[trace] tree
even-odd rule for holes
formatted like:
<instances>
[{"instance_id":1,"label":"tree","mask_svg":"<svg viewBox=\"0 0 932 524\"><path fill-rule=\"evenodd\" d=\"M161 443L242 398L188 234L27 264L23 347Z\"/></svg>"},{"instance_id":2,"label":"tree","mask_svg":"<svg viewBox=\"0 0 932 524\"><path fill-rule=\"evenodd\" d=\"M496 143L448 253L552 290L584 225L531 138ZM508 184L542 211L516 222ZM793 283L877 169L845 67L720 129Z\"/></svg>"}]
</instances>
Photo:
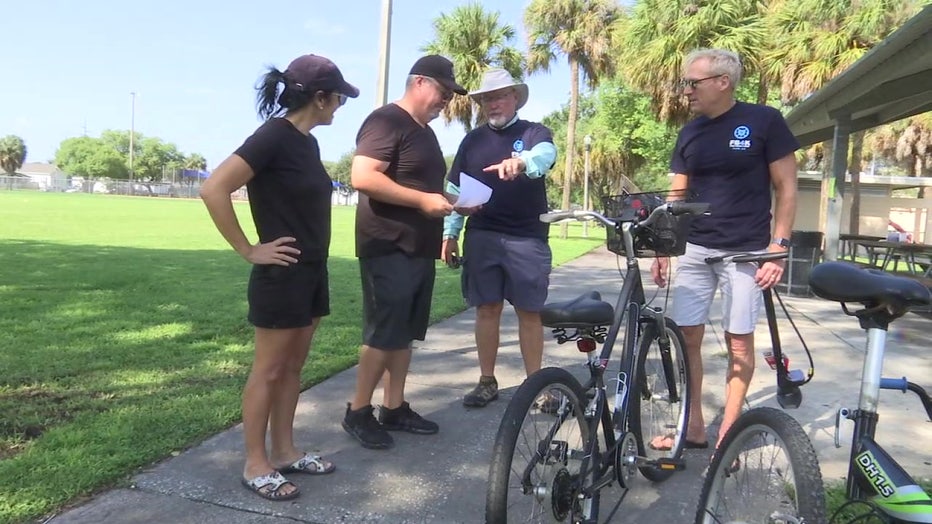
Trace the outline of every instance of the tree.
<instances>
[{"instance_id":1,"label":"tree","mask_svg":"<svg viewBox=\"0 0 932 524\"><path fill-rule=\"evenodd\" d=\"M8 135L0 139L0 168L9 175L14 174L24 164L27 153L27 148L22 138L14 135Z\"/></svg>"},{"instance_id":2,"label":"tree","mask_svg":"<svg viewBox=\"0 0 932 524\"><path fill-rule=\"evenodd\" d=\"M667 176L670 157L676 134L672 128L657 121L652 111L650 98L627 87L617 79L601 84L592 94L581 97L577 136L583 137L589 134L592 138L589 185L591 201L597 203L604 197L624 191L655 190L667 189L669 182ZM558 151L565 148L564 138L559 134L566 126L568 108L566 106L545 118L544 122L554 133ZM577 189L571 193L574 198L580 197L578 188L584 186L584 156L578 155L575 160L573 186ZM557 165L549 176L561 176L565 167Z\"/></svg>"},{"instance_id":3,"label":"tree","mask_svg":"<svg viewBox=\"0 0 932 524\"><path fill-rule=\"evenodd\" d=\"M611 48L611 28L620 15L620 9L613 0L533 0L524 12L524 24L528 34L528 72L547 71L559 53L565 56L570 67L570 102L566 133L565 166L563 181L562 208L569 209L573 168L575 164L576 128L578 113L580 72L591 86L595 86L601 76L611 74L614 70ZM568 225L564 222L561 226L561 238L566 238Z\"/></svg>"},{"instance_id":4,"label":"tree","mask_svg":"<svg viewBox=\"0 0 932 524\"><path fill-rule=\"evenodd\" d=\"M184 160L184 156L174 144L163 142L160 138L150 137L142 137L141 142L136 142L139 151L134 160L133 170L135 179L142 182L157 182L162 180L166 174L182 168Z\"/></svg>"},{"instance_id":5,"label":"tree","mask_svg":"<svg viewBox=\"0 0 932 524\"><path fill-rule=\"evenodd\" d=\"M116 150L99 138L87 137L68 138L62 142L55 154L55 164L63 171L68 174L88 178L102 178L106 177L120 179L128 178L128 170L124 157Z\"/></svg>"},{"instance_id":6,"label":"tree","mask_svg":"<svg viewBox=\"0 0 932 524\"><path fill-rule=\"evenodd\" d=\"M201 155L197 153L186 156L183 163L184 169L192 170L203 171L207 169L207 162L205 158Z\"/></svg>"},{"instance_id":7,"label":"tree","mask_svg":"<svg viewBox=\"0 0 932 524\"><path fill-rule=\"evenodd\" d=\"M333 180L340 183L344 187L351 188L351 171L352 161L355 154L355 149L351 149L343 154L336 162L328 166L328 173Z\"/></svg>"},{"instance_id":8,"label":"tree","mask_svg":"<svg viewBox=\"0 0 932 524\"><path fill-rule=\"evenodd\" d=\"M421 49L425 52L447 56L454 64L454 70L458 83L470 91L478 88L483 72L491 67L501 67L517 78L521 78L524 62L522 54L510 44L516 34L513 26L499 23L499 12L488 12L477 2L455 8L450 14L443 13L433 21L434 39ZM477 125L482 120L474 108L472 100L467 96L455 95L442 113L446 123L456 121L462 124L467 132Z\"/></svg>"},{"instance_id":9,"label":"tree","mask_svg":"<svg viewBox=\"0 0 932 524\"><path fill-rule=\"evenodd\" d=\"M99 138L89 137L70 138L63 141L56 153L55 162L62 170L70 174L91 178L106 177L116 179L129 179L129 131L108 130L103 132ZM186 168L206 169L206 162L202 155L196 154L187 157L180 152L174 144L165 142L160 138L144 136L136 132L134 139L134 161L135 181L146 184L163 180L176 170Z\"/></svg>"},{"instance_id":10,"label":"tree","mask_svg":"<svg viewBox=\"0 0 932 524\"><path fill-rule=\"evenodd\" d=\"M689 52L699 48L724 48L737 53L742 59L749 82L756 82L757 102L763 102L767 100L766 78L756 75L767 38L763 15L763 4L754 0L720 0L673 2L666 0L640 0L629 17L619 18L614 28L615 39L614 43L620 68L631 87L650 96L654 110L661 120L672 125L683 124L689 117L689 106L676 85L682 74L683 60Z\"/></svg>"},{"instance_id":11,"label":"tree","mask_svg":"<svg viewBox=\"0 0 932 524\"><path fill-rule=\"evenodd\" d=\"M911 176L916 177L927 176L932 170L932 113L927 112L893 124L876 134L872 144L875 152L894 162ZM926 188L922 186L919 191L918 198L925 198Z\"/></svg>"},{"instance_id":12,"label":"tree","mask_svg":"<svg viewBox=\"0 0 932 524\"><path fill-rule=\"evenodd\" d=\"M782 102L792 105L821 88L833 78L847 69L920 9L920 2L916 0L837 0L829 2L821 0L780 0L774 3L767 25L773 44L763 57L763 73L780 84ZM853 135L851 156L855 159L856 169L852 170L854 202L860 201L859 163L864 136L863 131ZM829 140L822 143L822 167L825 172L830 172L833 153L833 142ZM852 209L850 231L856 234L859 221L859 204ZM827 210L826 201L821 201L820 222L824 222Z\"/></svg>"}]
</instances>

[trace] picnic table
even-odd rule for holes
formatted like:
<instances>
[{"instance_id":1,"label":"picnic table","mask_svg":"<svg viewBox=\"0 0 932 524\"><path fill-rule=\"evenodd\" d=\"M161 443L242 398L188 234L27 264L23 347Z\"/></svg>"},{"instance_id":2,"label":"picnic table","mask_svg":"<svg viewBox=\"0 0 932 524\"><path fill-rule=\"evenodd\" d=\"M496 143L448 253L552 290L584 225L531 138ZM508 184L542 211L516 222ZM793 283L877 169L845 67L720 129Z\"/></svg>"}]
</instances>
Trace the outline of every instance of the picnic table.
<instances>
[{"instance_id":1,"label":"picnic table","mask_svg":"<svg viewBox=\"0 0 932 524\"><path fill-rule=\"evenodd\" d=\"M907 272L913 275L928 278L932 275L932 245L894 241L865 239L865 240L852 239L850 241L854 248L851 256L853 260L858 247L862 247L867 251L869 264L885 271L896 271L898 264L901 260L906 264Z\"/></svg>"}]
</instances>

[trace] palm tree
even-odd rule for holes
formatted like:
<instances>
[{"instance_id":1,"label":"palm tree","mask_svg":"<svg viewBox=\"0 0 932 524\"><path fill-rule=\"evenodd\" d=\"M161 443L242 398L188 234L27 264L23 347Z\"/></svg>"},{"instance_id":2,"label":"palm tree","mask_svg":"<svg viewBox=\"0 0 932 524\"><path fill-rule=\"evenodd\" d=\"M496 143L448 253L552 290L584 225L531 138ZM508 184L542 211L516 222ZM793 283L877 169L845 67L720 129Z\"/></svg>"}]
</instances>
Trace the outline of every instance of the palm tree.
<instances>
[{"instance_id":1,"label":"palm tree","mask_svg":"<svg viewBox=\"0 0 932 524\"><path fill-rule=\"evenodd\" d=\"M753 0L712 0L700 2L696 0L640 0L629 16L618 20L615 30L616 40L614 44L622 75L631 87L649 95L654 109L661 120L670 124L681 124L689 118L689 107L675 86L682 73L682 61L691 50L708 47L728 49L738 54L744 63L746 76L760 72L760 58L767 44L767 36L764 21L765 8L763 3ZM757 98L762 104L767 98L767 78L757 75Z\"/></svg>"},{"instance_id":2,"label":"palm tree","mask_svg":"<svg viewBox=\"0 0 932 524\"><path fill-rule=\"evenodd\" d=\"M924 113L901 121L877 128L870 133L868 141L875 160L879 158L892 163L903 169L911 176L920 177L929 175L932 170L932 113ZM921 187L919 193L918 198L925 198L925 188Z\"/></svg>"},{"instance_id":3,"label":"palm tree","mask_svg":"<svg viewBox=\"0 0 932 524\"><path fill-rule=\"evenodd\" d=\"M524 12L524 24L528 34L528 72L547 71L559 53L565 56L570 67L570 105L568 118L563 183L562 208L567 210L570 205L570 195L576 145L576 123L578 115L579 87L580 71L591 87L596 85L601 76L614 74L611 28L622 12L617 3L611 0L533 0ZM564 222L561 226L561 238L567 238L567 226Z\"/></svg>"},{"instance_id":4,"label":"palm tree","mask_svg":"<svg viewBox=\"0 0 932 524\"><path fill-rule=\"evenodd\" d=\"M766 75L780 83L783 103L792 105L820 88L833 78L847 69L867 52L922 8L918 0L779 0L773 6L771 14L767 19L767 29L774 42L762 59Z\"/></svg>"},{"instance_id":5,"label":"palm tree","mask_svg":"<svg viewBox=\"0 0 932 524\"><path fill-rule=\"evenodd\" d=\"M773 43L762 59L762 73L780 85L781 97L784 104L792 105L819 89L850 66L922 8L919 0L779 0L772 5L771 14L767 19L767 27ZM832 170L833 143L830 139L822 144L823 170ZM851 156L857 165L862 154L861 149L864 140L863 131L853 136ZM854 201L860 201L859 169L852 169ZM852 208L850 232L856 233L859 220L859 205ZM827 207L823 200L820 212L820 223L824 223Z\"/></svg>"},{"instance_id":6,"label":"palm tree","mask_svg":"<svg viewBox=\"0 0 932 524\"><path fill-rule=\"evenodd\" d=\"M27 150L25 143L20 137L13 135L9 135L0 139L0 168L9 175L12 175L22 166L25 161Z\"/></svg>"},{"instance_id":7,"label":"palm tree","mask_svg":"<svg viewBox=\"0 0 932 524\"><path fill-rule=\"evenodd\" d=\"M477 2L455 8L450 14L443 13L433 21L435 38L423 47L421 51L447 56L454 64L454 70L458 83L470 91L478 87L484 71L491 67L501 67L517 78L521 78L524 65L523 56L511 43L515 36L514 26L499 23L499 12L488 12ZM468 131L478 124L480 117L474 110L470 97L455 95L442 114L446 123L457 121Z\"/></svg>"},{"instance_id":8,"label":"palm tree","mask_svg":"<svg viewBox=\"0 0 932 524\"><path fill-rule=\"evenodd\" d=\"M196 170L201 171L206 170L207 164L206 159L201 155L197 153L194 153L184 158L183 165L184 169Z\"/></svg>"}]
</instances>

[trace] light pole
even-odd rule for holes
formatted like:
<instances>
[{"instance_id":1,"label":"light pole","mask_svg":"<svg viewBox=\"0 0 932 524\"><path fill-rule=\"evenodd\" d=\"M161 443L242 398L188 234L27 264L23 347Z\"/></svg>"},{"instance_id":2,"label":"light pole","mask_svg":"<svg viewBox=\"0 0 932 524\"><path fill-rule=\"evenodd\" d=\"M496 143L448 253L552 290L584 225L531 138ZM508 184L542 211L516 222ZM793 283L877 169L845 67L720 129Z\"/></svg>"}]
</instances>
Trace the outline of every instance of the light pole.
<instances>
[{"instance_id":1,"label":"light pole","mask_svg":"<svg viewBox=\"0 0 932 524\"><path fill-rule=\"evenodd\" d=\"M135 106L135 101L136 93L134 92L130 92L131 98L131 127L129 141L129 174L130 184L129 193L134 195L134 128Z\"/></svg>"},{"instance_id":2,"label":"light pole","mask_svg":"<svg viewBox=\"0 0 932 524\"><path fill-rule=\"evenodd\" d=\"M590 154L592 142L592 137L589 135L584 136L584 210L589 212L589 186L590 164ZM583 236L588 238L588 225L589 219L583 221Z\"/></svg>"},{"instance_id":3,"label":"light pole","mask_svg":"<svg viewBox=\"0 0 932 524\"><path fill-rule=\"evenodd\" d=\"M379 69L376 100L377 107L381 107L387 103L387 96L388 80L390 56L391 24L392 0L383 0L382 7L380 41Z\"/></svg>"}]
</instances>

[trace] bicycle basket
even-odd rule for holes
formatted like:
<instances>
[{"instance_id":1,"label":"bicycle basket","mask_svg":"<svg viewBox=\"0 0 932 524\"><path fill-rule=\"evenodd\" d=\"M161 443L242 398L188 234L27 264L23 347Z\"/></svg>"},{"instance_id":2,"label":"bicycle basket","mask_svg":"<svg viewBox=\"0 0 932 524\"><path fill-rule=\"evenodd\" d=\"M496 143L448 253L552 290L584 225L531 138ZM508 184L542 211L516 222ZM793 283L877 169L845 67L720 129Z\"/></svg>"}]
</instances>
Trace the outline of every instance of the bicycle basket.
<instances>
[{"instance_id":1,"label":"bicycle basket","mask_svg":"<svg viewBox=\"0 0 932 524\"><path fill-rule=\"evenodd\" d=\"M685 251L692 216L686 215L676 217L663 213L651 227L639 229L634 239L635 258L649 258L661 256L681 256ZM655 208L663 204L672 196L682 197L686 193L680 189L676 191L660 191L637 193L626 193L604 197L603 202L605 209L604 216L623 222L646 219ZM615 228L607 228L607 247L610 252L624 256L626 255L621 233Z\"/></svg>"}]
</instances>

